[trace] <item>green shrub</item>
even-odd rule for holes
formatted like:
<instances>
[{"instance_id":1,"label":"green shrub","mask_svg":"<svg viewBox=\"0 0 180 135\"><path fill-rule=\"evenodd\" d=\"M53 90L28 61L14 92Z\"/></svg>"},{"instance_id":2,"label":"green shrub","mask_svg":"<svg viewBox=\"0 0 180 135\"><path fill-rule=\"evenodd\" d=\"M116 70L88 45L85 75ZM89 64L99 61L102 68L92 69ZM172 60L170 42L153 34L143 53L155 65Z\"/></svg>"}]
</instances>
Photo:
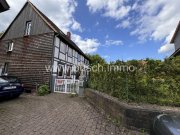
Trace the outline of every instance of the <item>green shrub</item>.
<instances>
[{"instance_id":1,"label":"green shrub","mask_svg":"<svg viewBox=\"0 0 180 135\"><path fill-rule=\"evenodd\" d=\"M47 85L43 85L39 87L37 91L37 93L39 96L43 96L49 94L49 87Z\"/></svg>"},{"instance_id":2,"label":"green shrub","mask_svg":"<svg viewBox=\"0 0 180 135\"><path fill-rule=\"evenodd\" d=\"M179 77L180 71L180 56L174 58L166 59L163 61L159 60L147 59L143 61L137 60L133 60L125 62L117 60L116 62L110 62L109 66L110 65L132 65L139 69L129 73L125 72L114 71L108 72L90 72L90 77L88 81L88 86L93 89L106 93L121 100L125 100L129 102L141 102L146 103L163 105L180 106L180 75ZM91 67L98 63L102 66L106 68L107 64L100 56L94 55L96 56L92 56L92 63Z\"/></svg>"}]
</instances>

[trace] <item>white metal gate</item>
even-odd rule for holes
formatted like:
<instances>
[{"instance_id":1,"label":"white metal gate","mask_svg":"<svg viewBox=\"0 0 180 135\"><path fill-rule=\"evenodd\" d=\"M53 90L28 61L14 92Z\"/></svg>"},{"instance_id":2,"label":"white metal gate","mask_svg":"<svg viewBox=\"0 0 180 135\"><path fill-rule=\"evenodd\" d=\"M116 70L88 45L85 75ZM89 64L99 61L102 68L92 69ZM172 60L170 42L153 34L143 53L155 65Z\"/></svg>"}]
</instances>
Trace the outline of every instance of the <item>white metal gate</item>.
<instances>
[{"instance_id":1,"label":"white metal gate","mask_svg":"<svg viewBox=\"0 0 180 135\"><path fill-rule=\"evenodd\" d=\"M65 79L55 79L55 83L54 92L65 93L79 93L79 80Z\"/></svg>"}]
</instances>

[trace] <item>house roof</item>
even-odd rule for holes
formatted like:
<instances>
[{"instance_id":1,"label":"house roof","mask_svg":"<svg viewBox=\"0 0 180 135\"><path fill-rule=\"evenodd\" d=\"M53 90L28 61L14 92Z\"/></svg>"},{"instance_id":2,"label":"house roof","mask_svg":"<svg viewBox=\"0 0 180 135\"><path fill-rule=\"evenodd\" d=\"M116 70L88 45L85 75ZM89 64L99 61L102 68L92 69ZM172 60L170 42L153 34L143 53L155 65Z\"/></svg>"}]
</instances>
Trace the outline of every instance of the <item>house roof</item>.
<instances>
[{"instance_id":1,"label":"house roof","mask_svg":"<svg viewBox=\"0 0 180 135\"><path fill-rule=\"evenodd\" d=\"M0 0L0 12L1 12L5 11L9 9L9 6L7 2L5 1L7 0Z\"/></svg>"},{"instance_id":2,"label":"house roof","mask_svg":"<svg viewBox=\"0 0 180 135\"><path fill-rule=\"evenodd\" d=\"M75 49L80 53L83 55L89 60L89 59L83 52L72 40L67 37L68 36L64 34L52 21L45 15L35 6L34 7L34 3L33 5L32 3L28 1L32 6L37 13L40 14L40 15L44 21L48 24L50 28L53 28L51 29L55 31L54 32L58 33L61 38L62 38Z\"/></svg>"},{"instance_id":3,"label":"house roof","mask_svg":"<svg viewBox=\"0 0 180 135\"><path fill-rule=\"evenodd\" d=\"M174 57L180 55L180 48L176 50L170 57Z\"/></svg>"},{"instance_id":4,"label":"house roof","mask_svg":"<svg viewBox=\"0 0 180 135\"><path fill-rule=\"evenodd\" d=\"M0 32L0 39L3 34L3 31L1 34Z\"/></svg>"},{"instance_id":5,"label":"house roof","mask_svg":"<svg viewBox=\"0 0 180 135\"><path fill-rule=\"evenodd\" d=\"M174 43L176 37L180 28L180 20L179 23L172 38L170 42L170 43Z\"/></svg>"},{"instance_id":6,"label":"house roof","mask_svg":"<svg viewBox=\"0 0 180 135\"><path fill-rule=\"evenodd\" d=\"M71 45L71 47L75 49L77 51L87 59L90 60L83 52L72 40L67 37L68 36L64 34L53 22L45 15L33 4L28 0L25 4L21 10L15 18L8 28L4 33L1 38L2 39L6 33L10 28L13 23L23 10L28 4L31 5L31 6L34 10L41 18L47 25L49 27L56 33L57 33L59 37L63 39L67 44Z\"/></svg>"}]
</instances>

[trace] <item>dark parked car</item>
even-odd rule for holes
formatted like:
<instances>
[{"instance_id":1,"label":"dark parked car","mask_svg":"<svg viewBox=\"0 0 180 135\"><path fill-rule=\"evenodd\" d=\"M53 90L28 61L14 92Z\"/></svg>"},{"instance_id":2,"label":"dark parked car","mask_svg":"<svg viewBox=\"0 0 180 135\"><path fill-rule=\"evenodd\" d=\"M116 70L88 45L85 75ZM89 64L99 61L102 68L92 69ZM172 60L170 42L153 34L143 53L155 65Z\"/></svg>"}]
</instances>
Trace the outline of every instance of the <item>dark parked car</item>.
<instances>
[{"instance_id":1,"label":"dark parked car","mask_svg":"<svg viewBox=\"0 0 180 135\"><path fill-rule=\"evenodd\" d=\"M154 121L153 129L153 133L151 134L156 135L180 135L180 116L172 116L164 114L157 116Z\"/></svg>"},{"instance_id":2,"label":"dark parked car","mask_svg":"<svg viewBox=\"0 0 180 135\"><path fill-rule=\"evenodd\" d=\"M5 97L18 97L22 94L24 90L23 85L20 80L16 77L10 76L0 76L0 99L4 98Z\"/></svg>"}]
</instances>

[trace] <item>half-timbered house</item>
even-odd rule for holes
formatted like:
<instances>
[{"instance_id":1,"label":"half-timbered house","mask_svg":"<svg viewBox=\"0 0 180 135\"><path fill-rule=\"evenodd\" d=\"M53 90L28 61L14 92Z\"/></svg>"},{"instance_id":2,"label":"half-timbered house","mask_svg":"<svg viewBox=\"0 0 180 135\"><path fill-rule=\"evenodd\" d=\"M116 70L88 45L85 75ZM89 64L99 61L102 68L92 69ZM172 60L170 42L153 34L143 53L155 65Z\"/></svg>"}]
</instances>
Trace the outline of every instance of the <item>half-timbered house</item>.
<instances>
[{"instance_id":1,"label":"half-timbered house","mask_svg":"<svg viewBox=\"0 0 180 135\"><path fill-rule=\"evenodd\" d=\"M175 46L175 52L170 56L175 56L173 57L178 56L180 56L180 21L173 36L170 43L174 44Z\"/></svg>"},{"instance_id":2,"label":"half-timbered house","mask_svg":"<svg viewBox=\"0 0 180 135\"><path fill-rule=\"evenodd\" d=\"M16 76L20 78L24 84L27 89L36 89L40 85L44 84L48 84L51 90L57 92L62 92L66 93L71 92L78 89L78 84L82 85L83 81L87 79L88 71L89 59L75 43L71 39L71 33L69 32L65 34L47 17L37 8L31 3L32 2L27 1L21 10L7 29L2 36L0 42L0 74L7 75Z\"/></svg>"}]
</instances>

